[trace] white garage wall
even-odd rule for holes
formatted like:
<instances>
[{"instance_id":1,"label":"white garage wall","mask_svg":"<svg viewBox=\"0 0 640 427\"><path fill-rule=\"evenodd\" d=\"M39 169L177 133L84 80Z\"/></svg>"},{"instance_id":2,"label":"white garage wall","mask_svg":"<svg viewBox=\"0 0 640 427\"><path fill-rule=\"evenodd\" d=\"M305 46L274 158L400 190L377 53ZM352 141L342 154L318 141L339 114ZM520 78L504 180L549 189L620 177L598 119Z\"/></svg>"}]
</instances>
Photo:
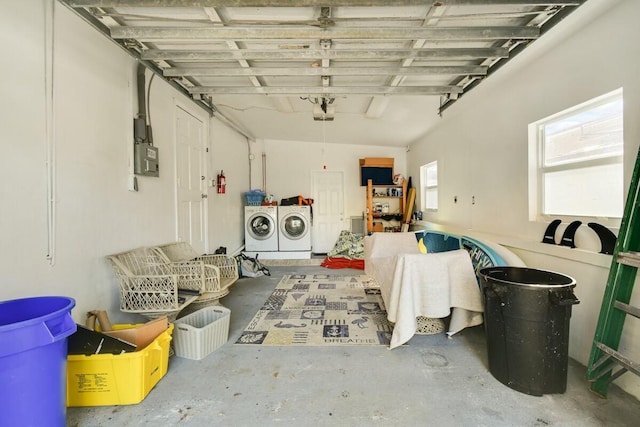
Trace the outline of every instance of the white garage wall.
<instances>
[{"instance_id":1,"label":"white garage wall","mask_svg":"<svg viewBox=\"0 0 640 427\"><path fill-rule=\"evenodd\" d=\"M38 291L39 269L48 269L45 258L47 251L45 163L46 159L44 88L44 10L40 7L33 7L33 2L5 2L0 7L0 50L4 52L2 66L4 70L0 85L3 100L0 104L0 142L3 154L0 158L0 194L2 200L0 204L0 276L2 283L0 294L2 299L22 295L25 287L30 291ZM48 289L43 289L39 294L46 293Z\"/></svg>"},{"instance_id":2,"label":"white garage wall","mask_svg":"<svg viewBox=\"0 0 640 427\"><path fill-rule=\"evenodd\" d=\"M346 207L346 219L351 216L362 216L366 206L366 187L360 187L360 178L359 159L367 157L383 157L394 158L394 173L399 173L406 177L406 148L341 144L333 143L313 143L293 141L269 140L260 140L251 148L255 156L252 182L255 188L262 188L262 153L266 153L266 176L267 182L266 191L274 195L278 201L284 198L301 195L305 197L310 197L311 185L311 171L321 171L326 164L327 170L344 172ZM348 229L348 221L344 226Z\"/></svg>"},{"instance_id":3,"label":"white garage wall","mask_svg":"<svg viewBox=\"0 0 640 427\"><path fill-rule=\"evenodd\" d=\"M215 178L216 170L221 168L238 171L228 185L226 196L217 196L213 187L208 187L210 248L222 246L234 251L242 245L241 194L249 185L246 141L157 77L151 84L150 105L155 145L160 149L160 178L138 177L139 192L128 191L133 138L132 121L137 110L136 61L66 8L55 2L55 41L53 45L55 168L55 263L47 261L47 202L45 100L45 15L42 1L28 0L23 2L3 2L0 6L0 42L3 53L2 101L0 109L2 152L1 160L0 280L0 300L50 294L73 296L78 304L72 313L78 322L83 322L86 311L97 308L108 309L115 321L141 321L142 317L125 315L119 311L117 284L104 255L137 247L175 240L175 194L174 111L176 102L209 125L208 179Z\"/></svg>"},{"instance_id":4,"label":"white garage wall","mask_svg":"<svg viewBox=\"0 0 640 427\"><path fill-rule=\"evenodd\" d=\"M63 8L55 6L54 80L55 94L54 114L55 142L55 265L47 262L46 157L44 63L45 49L43 1L3 3L0 27L13 37L14 31L22 37L13 40L4 52L9 52L7 59L15 73L15 79L1 79L8 91L16 93L11 102L2 103L3 131L3 157L5 163L2 168L3 200L1 259L3 287L0 293L2 299L51 294L69 295L77 299L78 307L73 313L81 321L83 311L94 308L112 308L118 295L102 257L109 252L122 249L137 240L145 232L143 228L132 226L136 219L147 216L147 209L157 203L157 199L149 198L140 209L131 209L137 215L130 222L123 207L136 204L135 195L126 191L128 160L125 144L131 137L132 94L129 88L133 75L133 63L125 54L110 46L104 38L83 26ZM126 232L123 241L118 241L116 230L125 228ZM91 54L95 47L104 47L101 57ZM34 12L41 20L32 20ZM71 31L78 31L76 38Z\"/></svg>"},{"instance_id":5,"label":"white garage wall","mask_svg":"<svg viewBox=\"0 0 640 427\"><path fill-rule=\"evenodd\" d=\"M577 235L579 250L540 244L547 223L533 223L528 220L528 182L527 125L532 122L620 87L624 89L625 117L625 176L628 184L640 141L640 87L640 56L630 43L640 38L640 29L635 21L640 14L640 2L629 0L608 1L590 0L585 6L566 19L579 25L563 25L562 29L554 29L530 46L526 55L515 58L445 112L442 120L436 129L411 145L411 154L408 158L408 171L416 177L420 166L434 160L439 160L440 184L439 212L425 214L425 219L433 226L477 236L486 236L512 247L531 267L555 270L577 279L576 293L582 304L574 306L570 336L570 356L583 363L587 363L611 257L597 253L600 247L597 237L584 225ZM627 323L630 334L621 347L631 354L640 354L640 326L631 319ZM628 373L615 382L640 397L640 379ZM636 305L640 304L640 287L636 292ZM452 200L457 194L458 204ZM470 201L475 195L475 205Z\"/></svg>"},{"instance_id":6,"label":"white garage wall","mask_svg":"<svg viewBox=\"0 0 640 427\"><path fill-rule=\"evenodd\" d=\"M227 184L225 194L217 194L216 188L209 187L209 234L210 238L209 253L221 246L226 247L229 254L238 252L242 247L244 239L244 194L250 187L249 156L249 140L214 118L212 122L211 133L211 151L209 169L210 179L215 179L217 174L224 170Z\"/></svg>"}]
</instances>

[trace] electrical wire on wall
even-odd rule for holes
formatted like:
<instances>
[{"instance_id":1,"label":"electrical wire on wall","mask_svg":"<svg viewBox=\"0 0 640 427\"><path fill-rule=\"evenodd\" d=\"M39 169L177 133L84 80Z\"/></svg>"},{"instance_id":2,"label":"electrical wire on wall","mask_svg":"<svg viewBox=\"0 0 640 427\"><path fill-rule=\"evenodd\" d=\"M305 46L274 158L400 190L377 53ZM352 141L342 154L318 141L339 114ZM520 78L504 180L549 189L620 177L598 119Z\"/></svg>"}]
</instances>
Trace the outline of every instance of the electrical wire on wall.
<instances>
[{"instance_id":1,"label":"electrical wire on wall","mask_svg":"<svg viewBox=\"0 0 640 427\"><path fill-rule=\"evenodd\" d=\"M146 68L143 64L139 64L137 72L138 113L136 121L139 121L138 133L133 135L137 143L147 143L152 146L153 144L152 130L151 129L149 100L150 96L151 83L155 75L153 72L148 84L146 82Z\"/></svg>"},{"instance_id":2,"label":"electrical wire on wall","mask_svg":"<svg viewBox=\"0 0 640 427\"><path fill-rule=\"evenodd\" d=\"M147 86L146 95L146 103L145 101L146 109L146 114L148 125L148 133L147 137L150 142L153 143L152 132L151 112L150 101L150 97L151 85L156 75L155 73L152 73Z\"/></svg>"},{"instance_id":3,"label":"electrical wire on wall","mask_svg":"<svg viewBox=\"0 0 640 427\"><path fill-rule=\"evenodd\" d=\"M44 70L45 80L44 84L45 98L45 134L46 156L46 181L47 185L46 192L47 236L47 249L46 258L52 267L55 263L55 243L56 235L55 231L56 219L55 211L56 197L55 148L54 95L54 67L53 63L54 59L54 18L55 0L44 0L44 7L45 11L44 16Z\"/></svg>"}]
</instances>

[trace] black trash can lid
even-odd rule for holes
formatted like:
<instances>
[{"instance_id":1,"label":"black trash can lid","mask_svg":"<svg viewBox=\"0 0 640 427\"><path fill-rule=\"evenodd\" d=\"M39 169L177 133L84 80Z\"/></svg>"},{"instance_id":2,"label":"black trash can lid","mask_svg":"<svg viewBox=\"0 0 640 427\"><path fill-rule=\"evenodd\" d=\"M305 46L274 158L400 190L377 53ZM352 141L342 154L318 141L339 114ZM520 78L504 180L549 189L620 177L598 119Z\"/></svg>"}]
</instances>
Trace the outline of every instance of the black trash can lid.
<instances>
[{"instance_id":1,"label":"black trash can lid","mask_svg":"<svg viewBox=\"0 0 640 427\"><path fill-rule=\"evenodd\" d=\"M498 266L481 269L479 273L482 278L487 282L501 283L502 284L523 286L537 288L551 288L555 289L563 287L575 287L576 281L571 277L555 272L536 269L523 267Z\"/></svg>"}]
</instances>

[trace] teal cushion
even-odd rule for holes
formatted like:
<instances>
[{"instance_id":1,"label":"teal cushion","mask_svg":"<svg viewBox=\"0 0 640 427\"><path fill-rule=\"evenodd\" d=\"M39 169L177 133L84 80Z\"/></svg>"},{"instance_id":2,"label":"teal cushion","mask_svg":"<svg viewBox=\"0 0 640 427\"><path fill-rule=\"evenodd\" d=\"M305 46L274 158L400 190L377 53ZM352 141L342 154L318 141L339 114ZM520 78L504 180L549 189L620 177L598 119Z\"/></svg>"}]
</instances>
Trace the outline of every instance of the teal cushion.
<instances>
[{"instance_id":1,"label":"teal cushion","mask_svg":"<svg viewBox=\"0 0 640 427\"><path fill-rule=\"evenodd\" d=\"M427 253L433 253L442 252L461 249L461 244L460 237L456 235L437 231L415 231L417 241L423 238L423 243L427 249Z\"/></svg>"}]
</instances>

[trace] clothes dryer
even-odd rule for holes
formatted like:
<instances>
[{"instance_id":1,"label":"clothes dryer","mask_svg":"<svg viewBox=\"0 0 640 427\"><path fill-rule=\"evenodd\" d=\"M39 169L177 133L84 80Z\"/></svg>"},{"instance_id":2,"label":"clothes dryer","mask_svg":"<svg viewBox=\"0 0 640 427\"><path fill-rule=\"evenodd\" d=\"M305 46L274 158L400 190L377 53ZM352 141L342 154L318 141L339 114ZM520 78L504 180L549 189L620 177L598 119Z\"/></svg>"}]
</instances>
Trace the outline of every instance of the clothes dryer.
<instances>
[{"instance_id":1,"label":"clothes dryer","mask_svg":"<svg viewBox=\"0 0 640 427\"><path fill-rule=\"evenodd\" d=\"M311 251L311 207L306 205L292 205L290 206L278 206L278 242L280 251Z\"/></svg>"},{"instance_id":2,"label":"clothes dryer","mask_svg":"<svg viewBox=\"0 0 640 427\"><path fill-rule=\"evenodd\" d=\"M245 251L278 251L277 210L277 206L245 206Z\"/></svg>"}]
</instances>

